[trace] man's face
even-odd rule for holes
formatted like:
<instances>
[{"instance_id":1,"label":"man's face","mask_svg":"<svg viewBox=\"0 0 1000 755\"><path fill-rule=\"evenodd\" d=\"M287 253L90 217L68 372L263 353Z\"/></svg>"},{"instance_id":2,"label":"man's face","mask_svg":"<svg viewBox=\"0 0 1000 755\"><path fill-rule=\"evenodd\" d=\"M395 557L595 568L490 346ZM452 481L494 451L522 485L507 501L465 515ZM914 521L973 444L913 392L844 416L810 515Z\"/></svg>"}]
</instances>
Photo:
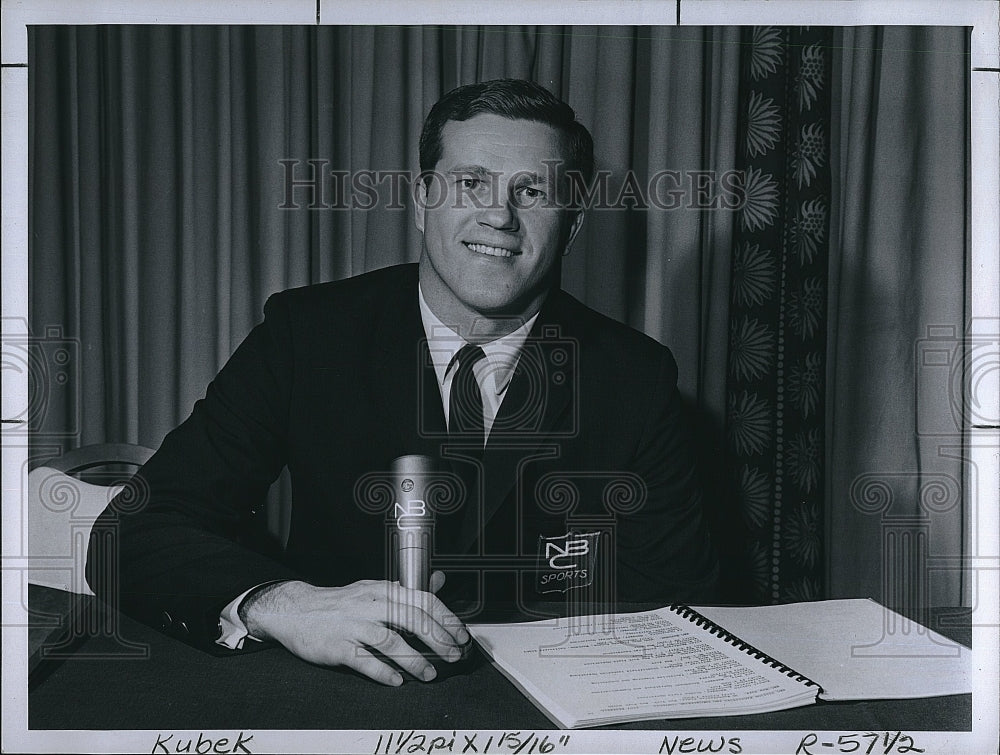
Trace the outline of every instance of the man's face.
<instances>
[{"instance_id":1,"label":"man's face","mask_svg":"<svg viewBox=\"0 0 1000 755\"><path fill-rule=\"evenodd\" d=\"M459 318L480 315L529 318L538 310L551 284L556 263L578 229L582 215L561 207L566 191L565 162L557 172L553 165L565 158L559 133L549 125L527 120L513 120L492 114L481 114L464 121L447 121L442 132L442 153L430 186L418 187L416 226L422 231L421 282L425 298L438 315Z\"/></svg>"}]
</instances>

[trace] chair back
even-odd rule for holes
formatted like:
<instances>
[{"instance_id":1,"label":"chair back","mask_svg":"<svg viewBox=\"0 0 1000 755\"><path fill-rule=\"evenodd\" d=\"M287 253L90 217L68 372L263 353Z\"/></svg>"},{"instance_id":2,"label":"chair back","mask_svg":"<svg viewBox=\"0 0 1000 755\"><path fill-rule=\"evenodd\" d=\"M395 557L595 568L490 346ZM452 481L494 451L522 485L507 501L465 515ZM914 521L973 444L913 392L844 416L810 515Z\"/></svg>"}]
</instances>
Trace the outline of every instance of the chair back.
<instances>
[{"instance_id":1,"label":"chair back","mask_svg":"<svg viewBox=\"0 0 1000 755\"><path fill-rule=\"evenodd\" d=\"M95 484L78 479L72 474L101 467L120 469L141 466L154 453L150 448L123 444L102 444L73 450L30 471L27 480L27 536L29 560L28 580L30 584L37 584L79 594L93 595L85 579L86 556L91 532L95 520L122 489L130 473L121 471L116 474L112 485Z\"/></svg>"}]
</instances>

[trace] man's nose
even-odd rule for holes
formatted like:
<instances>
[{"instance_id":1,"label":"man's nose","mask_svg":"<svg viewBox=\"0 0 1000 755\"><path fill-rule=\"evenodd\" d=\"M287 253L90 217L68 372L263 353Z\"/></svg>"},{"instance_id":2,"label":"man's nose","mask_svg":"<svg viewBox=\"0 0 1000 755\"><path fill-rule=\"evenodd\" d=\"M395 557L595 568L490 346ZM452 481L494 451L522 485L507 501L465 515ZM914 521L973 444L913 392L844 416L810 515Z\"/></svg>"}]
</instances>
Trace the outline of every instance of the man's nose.
<instances>
[{"instance_id":1,"label":"man's nose","mask_svg":"<svg viewBox=\"0 0 1000 755\"><path fill-rule=\"evenodd\" d=\"M516 231L519 226L517 210L514 200L507 191L501 190L496 193L491 202L480 210L477 219L479 224L506 231Z\"/></svg>"}]
</instances>

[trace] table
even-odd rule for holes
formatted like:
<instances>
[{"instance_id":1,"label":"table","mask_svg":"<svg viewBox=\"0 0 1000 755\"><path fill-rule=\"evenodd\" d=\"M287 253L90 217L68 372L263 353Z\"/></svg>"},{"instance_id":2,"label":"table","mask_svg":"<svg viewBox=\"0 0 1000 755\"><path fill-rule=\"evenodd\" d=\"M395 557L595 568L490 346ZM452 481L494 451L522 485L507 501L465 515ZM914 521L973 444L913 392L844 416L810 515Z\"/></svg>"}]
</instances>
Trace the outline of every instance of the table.
<instances>
[{"instance_id":1,"label":"table","mask_svg":"<svg viewBox=\"0 0 1000 755\"><path fill-rule=\"evenodd\" d=\"M478 729L554 729L554 725L480 655L472 657L462 672L428 683L408 682L399 688L387 688L347 671L318 667L298 659L280 647L224 657L207 654L124 617L118 617L120 637L135 646L130 650L105 633L82 637L70 649L70 657L43 660L35 669L29 684L28 729L202 729L377 729L381 730ZM972 695L958 695L925 699L827 703L757 715L638 722L606 728L667 731L728 730L912 730L971 731ZM935 609L929 627L953 639L970 646L971 634L967 609ZM33 611L69 602L66 593L32 586L28 605Z\"/></svg>"}]
</instances>

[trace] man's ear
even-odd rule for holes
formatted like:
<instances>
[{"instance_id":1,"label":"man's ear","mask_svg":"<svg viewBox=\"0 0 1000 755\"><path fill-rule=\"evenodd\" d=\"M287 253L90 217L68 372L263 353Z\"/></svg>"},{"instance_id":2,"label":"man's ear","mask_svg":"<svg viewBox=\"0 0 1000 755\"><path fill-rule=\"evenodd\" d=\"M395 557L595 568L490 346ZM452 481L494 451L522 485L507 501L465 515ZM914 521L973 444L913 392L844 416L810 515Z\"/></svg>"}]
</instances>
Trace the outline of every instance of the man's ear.
<instances>
[{"instance_id":1,"label":"man's ear","mask_svg":"<svg viewBox=\"0 0 1000 755\"><path fill-rule=\"evenodd\" d=\"M414 218L415 226L423 234L425 226L425 214L427 203L427 195L428 191L427 182L423 180L423 176L419 176L412 189L412 194L414 205Z\"/></svg>"}]
</instances>

